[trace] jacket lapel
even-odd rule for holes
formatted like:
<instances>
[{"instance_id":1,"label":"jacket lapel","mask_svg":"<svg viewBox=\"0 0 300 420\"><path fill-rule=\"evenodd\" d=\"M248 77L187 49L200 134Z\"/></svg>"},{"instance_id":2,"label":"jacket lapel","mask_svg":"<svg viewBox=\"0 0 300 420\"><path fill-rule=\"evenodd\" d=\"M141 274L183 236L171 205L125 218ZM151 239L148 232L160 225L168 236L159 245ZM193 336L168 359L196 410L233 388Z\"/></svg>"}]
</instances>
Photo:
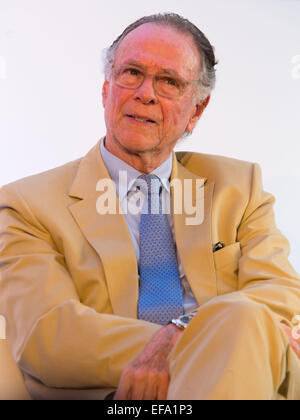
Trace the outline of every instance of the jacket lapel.
<instances>
[{"instance_id":1,"label":"jacket lapel","mask_svg":"<svg viewBox=\"0 0 300 420\"><path fill-rule=\"evenodd\" d=\"M138 286L138 271L135 252L131 237L124 216L117 211L116 214L107 214L101 215L97 212L96 204L100 194L96 189L98 181L104 179L111 179L103 162L100 151L100 141L82 160L69 193L69 195L81 199L70 206L69 209L85 237L100 257L102 262L106 278L109 293L114 314L125 317L133 318L137 318ZM114 198L116 201L118 210L119 203L117 196L114 190Z\"/></svg>"},{"instance_id":2,"label":"jacket lapel","mask_svg":"<svg viewBox=\"0 0 300 420\"><path fill-rule=\"evenodd\" d=\"M193 204L195 205L197 180L200 188L199 194L201 202L200 210L204 212L203 216L203 220L201 224L191 225L187 225L187 219L191 217L186 210L184 200L191 200L190 194L184 198L184 187L182 197L182 208L183 210L181 214L174 214L174 225L176 242L179 254L183 267L185 275L191 287L199 306L206 302L217 295L216 277L212 247L211 228L211 216L212 200L214 188L214 183L198 176L190 171L179 162L174 154L173 165L173 169L171 177L171 181L178 178L183 186L185 179L192 180L192 190ZM176 205L174 188L172 188L172 204L174 209Z\"/></svg>"}]
</instances>

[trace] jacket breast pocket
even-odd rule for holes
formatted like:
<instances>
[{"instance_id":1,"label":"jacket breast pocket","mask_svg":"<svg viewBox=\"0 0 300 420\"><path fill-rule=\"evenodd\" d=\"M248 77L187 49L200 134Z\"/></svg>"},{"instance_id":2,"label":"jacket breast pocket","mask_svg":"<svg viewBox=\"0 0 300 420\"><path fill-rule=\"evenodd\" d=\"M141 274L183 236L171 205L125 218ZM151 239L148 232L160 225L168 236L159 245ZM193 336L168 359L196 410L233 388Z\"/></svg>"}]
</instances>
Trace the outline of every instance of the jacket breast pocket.
<instances>
[{"instance_id":1,"label":"jacket breast pocket","mask_svg":"<svg viewBox=\"0 0 300 420\"><path fill-rule=\"evenodd\" d=\"M214 258L216 273L217 281L217 285L218 295L220 295L233 292L238 290L238 276L239 260L241 256L241 249L240 242L236 242L236 243L228 245L220 250L214 253Z\"/></svg>"}]
</instances>

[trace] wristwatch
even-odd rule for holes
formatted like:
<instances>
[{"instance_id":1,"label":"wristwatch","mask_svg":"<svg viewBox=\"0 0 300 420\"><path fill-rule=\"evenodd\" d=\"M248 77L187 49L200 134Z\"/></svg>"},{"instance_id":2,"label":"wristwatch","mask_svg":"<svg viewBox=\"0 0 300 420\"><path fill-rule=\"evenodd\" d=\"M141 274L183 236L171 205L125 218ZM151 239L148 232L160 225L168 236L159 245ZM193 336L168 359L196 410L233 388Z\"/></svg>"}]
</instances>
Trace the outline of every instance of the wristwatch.
<instances>
[{"instance_id":1,"label":"wristwatch","mask_svg":"<svg viewBox=\"0 0 300 420\"><path fill-rule=\"evenodd\" d=\"M170 323L174 324L177 327L182 330L185 330L188 326L191 321L197 313L197 311L194 311L194 312L180 316L179 318L171 320Z\"/></svg>"}]
</instances>

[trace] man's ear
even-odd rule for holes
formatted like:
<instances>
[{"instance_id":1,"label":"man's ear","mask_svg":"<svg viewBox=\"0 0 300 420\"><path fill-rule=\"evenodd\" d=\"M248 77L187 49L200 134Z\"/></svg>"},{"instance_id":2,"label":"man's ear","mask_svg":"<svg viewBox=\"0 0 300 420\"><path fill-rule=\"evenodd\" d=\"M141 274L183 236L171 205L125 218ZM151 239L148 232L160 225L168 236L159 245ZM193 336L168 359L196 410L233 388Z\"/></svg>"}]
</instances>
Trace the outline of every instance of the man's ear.
<instances>
[{"instance_id":1,"label":"man's ear","mask_svg":"<svg viewBox=\"0 0 300 420\"><path fill-rule=\"evenodd\" d=\"M106 79L104 83L103 82L102 91L102 102L104 109L106 105L106 102L108 94L109 83Z\"/></svg>"},{"instance_id":2,"label":"man's ear","mask_svg":"<svg viewBox=\"0 0 300 420\"><path fill-rule=\"evenodd\" d=\"M201 102L200 102L195 105L195 109L193 115L192 115L186 128L186 131L191 132L195 127L197 122L201 116L204 110L207 106L210 100L210 95L206 98Z\"/></svg>"}]
</instances>

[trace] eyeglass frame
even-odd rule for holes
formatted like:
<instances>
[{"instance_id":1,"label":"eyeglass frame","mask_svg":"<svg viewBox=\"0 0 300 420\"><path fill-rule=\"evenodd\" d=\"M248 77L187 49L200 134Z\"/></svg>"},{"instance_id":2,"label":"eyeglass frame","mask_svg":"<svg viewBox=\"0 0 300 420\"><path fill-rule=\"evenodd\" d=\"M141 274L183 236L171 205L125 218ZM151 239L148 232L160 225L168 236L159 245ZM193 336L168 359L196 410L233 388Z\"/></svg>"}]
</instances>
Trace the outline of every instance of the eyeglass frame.
<instances>
[{"instance_id":1,"label":"eyeglass frame","mask_svg":"<svg viewBox=\"0 0 300 420\"><path fill-rule=\"evenodd\" d=\"M182 78L166 73L158 73L154 75L150 75L149 73L144 71L141 66L130 64L125 64L120 66L120 68L122 68L128 66L128 68L132 68L134 70L140 71L143 75L144 77L139 86L133 88L131 87L124 86L118 83L115 78L114 72L116 68L115 64L113 62L111 65L112 74L115 81L116 85L122 88L132 90L136 90L140 88L143 84L145 81L146 77L151 77L153 89L158 96L167 97L165 98L172 99L178 99L182 98L188 87L188 86L199 83L201 79L189 81L183 80ZM172 96L162 95L157 93L155 85L154 80L156 76L164 76L168 77L173 78L180 81L180 82L183 86L182 93L178 96Z\"/></svg>"}]
</instances>

